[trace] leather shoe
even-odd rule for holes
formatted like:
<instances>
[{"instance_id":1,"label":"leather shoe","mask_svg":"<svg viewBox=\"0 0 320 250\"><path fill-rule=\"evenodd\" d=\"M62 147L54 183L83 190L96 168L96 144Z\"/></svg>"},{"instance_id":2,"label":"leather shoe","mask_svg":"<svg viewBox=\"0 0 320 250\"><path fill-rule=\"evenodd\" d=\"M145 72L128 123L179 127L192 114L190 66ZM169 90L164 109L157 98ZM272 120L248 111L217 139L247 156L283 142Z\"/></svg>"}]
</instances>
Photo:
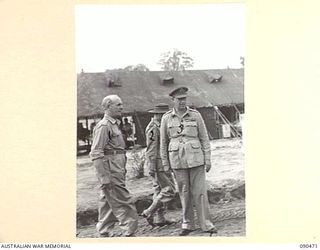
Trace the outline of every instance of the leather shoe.
<instances>
[{"instance_id":1,"label":"leather shoe","mask_svg":"<svg viewBox=\"0 0 320 250\"><path fill-rule=\"evenodd\" d=\"M102 233L101 232L100 237L110 237L109 233Z\"/></svg>"},{"instance_id":2,"label":"leather shoe","mask_svg":"<svg viewBox=\"0 0 320 250\"><path fill-rule=\"evenodd\" d=\"M214 234L218 233L218 231L215 227L213 228L212 228L207 231L204 232L209 233L210 233L210 237L213 233Z\"/></svg>"},{"instance_id":3,"label":"leather shoe","mask_svg":"<svg viewBox=\"0 0 320 250\"><path fill-rule=\"evenodd\" d=\"M151 215L147 215L144 210L141 214L142 217L146 218L147 221L149 225L152 225L150 226L155 227L156 226L153 221L153 217Z\"/></svg>"},{"instance_id":4,"label":"leather shoe","mask_svg":"<svg viewBox=\"0 0 320 250\"><path fill-rule=\"evenodd\" d=\"M190 234L193 230L187 229L182 229L182 230L179 234L179 236L185 236Z\"/></svg>"},{"instance_id":5,"label":"leather shoe","mask_svg":"<svg viewBox=\"0 0 320 250\"><path fill-rule=\"evenodd\" d=\"M165 220L164 222L156 223L154 223L155 225L161 227L167 225L171 225L175 223L174 221Z\"/></svg>"},{"instance_id":6,"label":"leather shoe","mask_svg":"<svg viewBox=\"0 0 320 250\"><path fill-rule=\"evenodd\" d=\"M102 233L101 232L100 237L118 237L120 236L116 234L111 232L110 233L106 232L107 233Z\"/></svg>"},{"instance_id":7,"label":"leather shoe","mask_svg":"<svg viewBox=\"0 0 320 250\"><path fill-rule=\"evenodd\" d=\"M126 234L123 236L128 237L136 237L135 234L136 233L132 233L130 234Z\"/></svg>"}]
</instances>

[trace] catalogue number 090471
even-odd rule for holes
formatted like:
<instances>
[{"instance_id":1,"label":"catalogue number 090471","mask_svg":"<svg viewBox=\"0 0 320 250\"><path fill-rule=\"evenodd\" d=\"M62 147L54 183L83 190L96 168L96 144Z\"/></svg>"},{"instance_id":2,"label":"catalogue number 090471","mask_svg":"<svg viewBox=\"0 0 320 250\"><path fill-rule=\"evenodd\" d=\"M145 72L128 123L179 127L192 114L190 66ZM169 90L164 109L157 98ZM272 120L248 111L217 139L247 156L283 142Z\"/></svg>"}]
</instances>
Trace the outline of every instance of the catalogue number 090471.
<instances>
[{"instance_id":1,"label":"catalogue number 090471","mask_svg":"<svg viewBox=\"0 0 320 250\"><path fill-rule=\"evenodd\" d=\"M317 244L301 244L298 246L302 249L308 249L317 248Z\"/></svg>"}]
</instances>

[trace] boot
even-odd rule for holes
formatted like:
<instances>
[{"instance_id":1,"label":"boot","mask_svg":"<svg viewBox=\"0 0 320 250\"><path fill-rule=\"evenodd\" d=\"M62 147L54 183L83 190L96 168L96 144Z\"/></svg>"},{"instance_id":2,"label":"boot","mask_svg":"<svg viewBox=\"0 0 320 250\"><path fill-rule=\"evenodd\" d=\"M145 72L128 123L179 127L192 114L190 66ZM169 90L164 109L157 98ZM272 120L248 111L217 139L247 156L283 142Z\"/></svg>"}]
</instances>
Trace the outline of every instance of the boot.
<instances>
[{"instance_id":1,"label":"boot","mask_svg":"<svg viewBox=\"0 0 320 250\"><path fill-rule=\"evenodd\" d=\"M154 199L152 204L145 210L141 213L141 217L142 216L147 219L147 221L151 226L155 226L154 222L153 221L153 216L157 209L161 207L162 205L162 204L159 199Z\"/></svg>"}]
</instances>

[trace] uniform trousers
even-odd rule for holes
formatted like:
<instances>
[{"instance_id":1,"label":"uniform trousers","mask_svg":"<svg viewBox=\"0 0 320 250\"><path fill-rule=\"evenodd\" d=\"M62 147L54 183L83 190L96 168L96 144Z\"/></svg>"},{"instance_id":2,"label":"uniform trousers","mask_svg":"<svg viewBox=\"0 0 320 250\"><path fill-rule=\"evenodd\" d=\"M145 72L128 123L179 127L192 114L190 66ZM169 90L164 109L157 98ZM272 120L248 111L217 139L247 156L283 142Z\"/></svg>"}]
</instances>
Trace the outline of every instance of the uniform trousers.
<instances>
[{"instance_id":1,"label":"uniform trousers","mask_svg":"<svg viewBox=\"0 0 320 250\"><path fill-rule=\"evenodd\" d=\"M153 206L158 207L154 215L154 222L157 223L161 223L165 222L164 213L163 203L169 202L170 201L174 198L175 194L175 185L172 173L171 172L157 171L156 170L153 180L154 191L153 198L153 203L151 207Z\"/></svg>"},{"instance_id":2,"label":"uniform trousers","mask_svg":"<svg viewBox=\"0 0 320 250\"><path fill-rule=\"evenodd\" d=\"M126 158L125 154L118 154L114 155L110 155L104 156L103 161L103 165L106 171L110 177L110 185L108 189L103 186L100 187L99 210L97 229L100 234L109 233L111 232L117 222L118 222L125 235L130 235L137 230L138 222L138 217L135 205L131 200L131 196L129 192L125 186L125 179L126 169L125 171Z\"/></svg>"},{"instance_id":3,"label":"uniform trousers","mask_svg":"<svg viewBox=\"0 0 320 250\"><path fill-rule=\"evenodd\" d=\"M205 169L203 165L201 166L185 169L173 169L176 179L179 190L179 193L182 206L182 229L195 230L195 224L193 204L195 204L196 212L200 227L204 231L208 231L213 228L214 228L209 211L209 205L205 180Z\"/></svg>"}]
</instances>

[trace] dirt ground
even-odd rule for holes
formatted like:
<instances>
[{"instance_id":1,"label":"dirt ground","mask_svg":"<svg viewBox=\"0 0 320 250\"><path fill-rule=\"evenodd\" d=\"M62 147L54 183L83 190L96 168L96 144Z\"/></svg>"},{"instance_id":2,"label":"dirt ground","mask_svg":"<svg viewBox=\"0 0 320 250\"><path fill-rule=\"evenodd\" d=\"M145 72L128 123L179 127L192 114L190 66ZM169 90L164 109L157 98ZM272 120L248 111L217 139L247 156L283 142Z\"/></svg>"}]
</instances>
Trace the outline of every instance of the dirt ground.
<instances>
[{"instance_id":1,"label":"dirt ground","mask_svg":"<svg viewBox=\"0 0 320 250\"><path fill-rule=\"evenodd\" d=\"M245 236L245 207L244 200L238 200L226 204L210 205L210 210L214 224L218 230L217 234L212 235L212 237L227 236ZM135 237L147 237L170 236L177 237L181 229L181 210L169 210L166 214L166 218L176 223L162 227L151 227L144 218L139 216L139 227ZM90 224L92 225L82 226L77 229L77 237L84 238L95 238L99 237L94 224ZM189 234L189 236L205 236L209 238L210 234L201 232L199 228ZM116 229L116 233L120 233L119 227L115 227Z\"/></svg>"},{"instance_id":2,"label":"dirt ground","mask_svg":"<svg viewBox=\"0 0 320 250\"><path fill-rule=\"evenodd\" d=\"M245 182L244 167L244 157L240 139L222 139L211 141L212 170L206 176L207 180L208 194L212 218L218 230L218 234L212 236L245 236L245 193L244 186ZM95 229L95 225L97 216L98 196L98 189L99 185L91 162L87 156L82 156L77 158L77 237L92 238L99 237ZM152 179L147 173L147 169L144 169L145 177L138 179L134 177L136 161L133 160L132 154L128 151L127 174L127 188L135 199L138 212L145 208L151 202L152 192ZM177 236L179 232L181 224L181 209L179 209L179 204L174 204L165 216L176 223L161 228L157 227L153 228L148 224L144 218L139 217L139 228L136 236L140 237L151 236ZM203 233L198 229L191 233L190 236L210 236Z\"/></svg>"}]
</instances>

